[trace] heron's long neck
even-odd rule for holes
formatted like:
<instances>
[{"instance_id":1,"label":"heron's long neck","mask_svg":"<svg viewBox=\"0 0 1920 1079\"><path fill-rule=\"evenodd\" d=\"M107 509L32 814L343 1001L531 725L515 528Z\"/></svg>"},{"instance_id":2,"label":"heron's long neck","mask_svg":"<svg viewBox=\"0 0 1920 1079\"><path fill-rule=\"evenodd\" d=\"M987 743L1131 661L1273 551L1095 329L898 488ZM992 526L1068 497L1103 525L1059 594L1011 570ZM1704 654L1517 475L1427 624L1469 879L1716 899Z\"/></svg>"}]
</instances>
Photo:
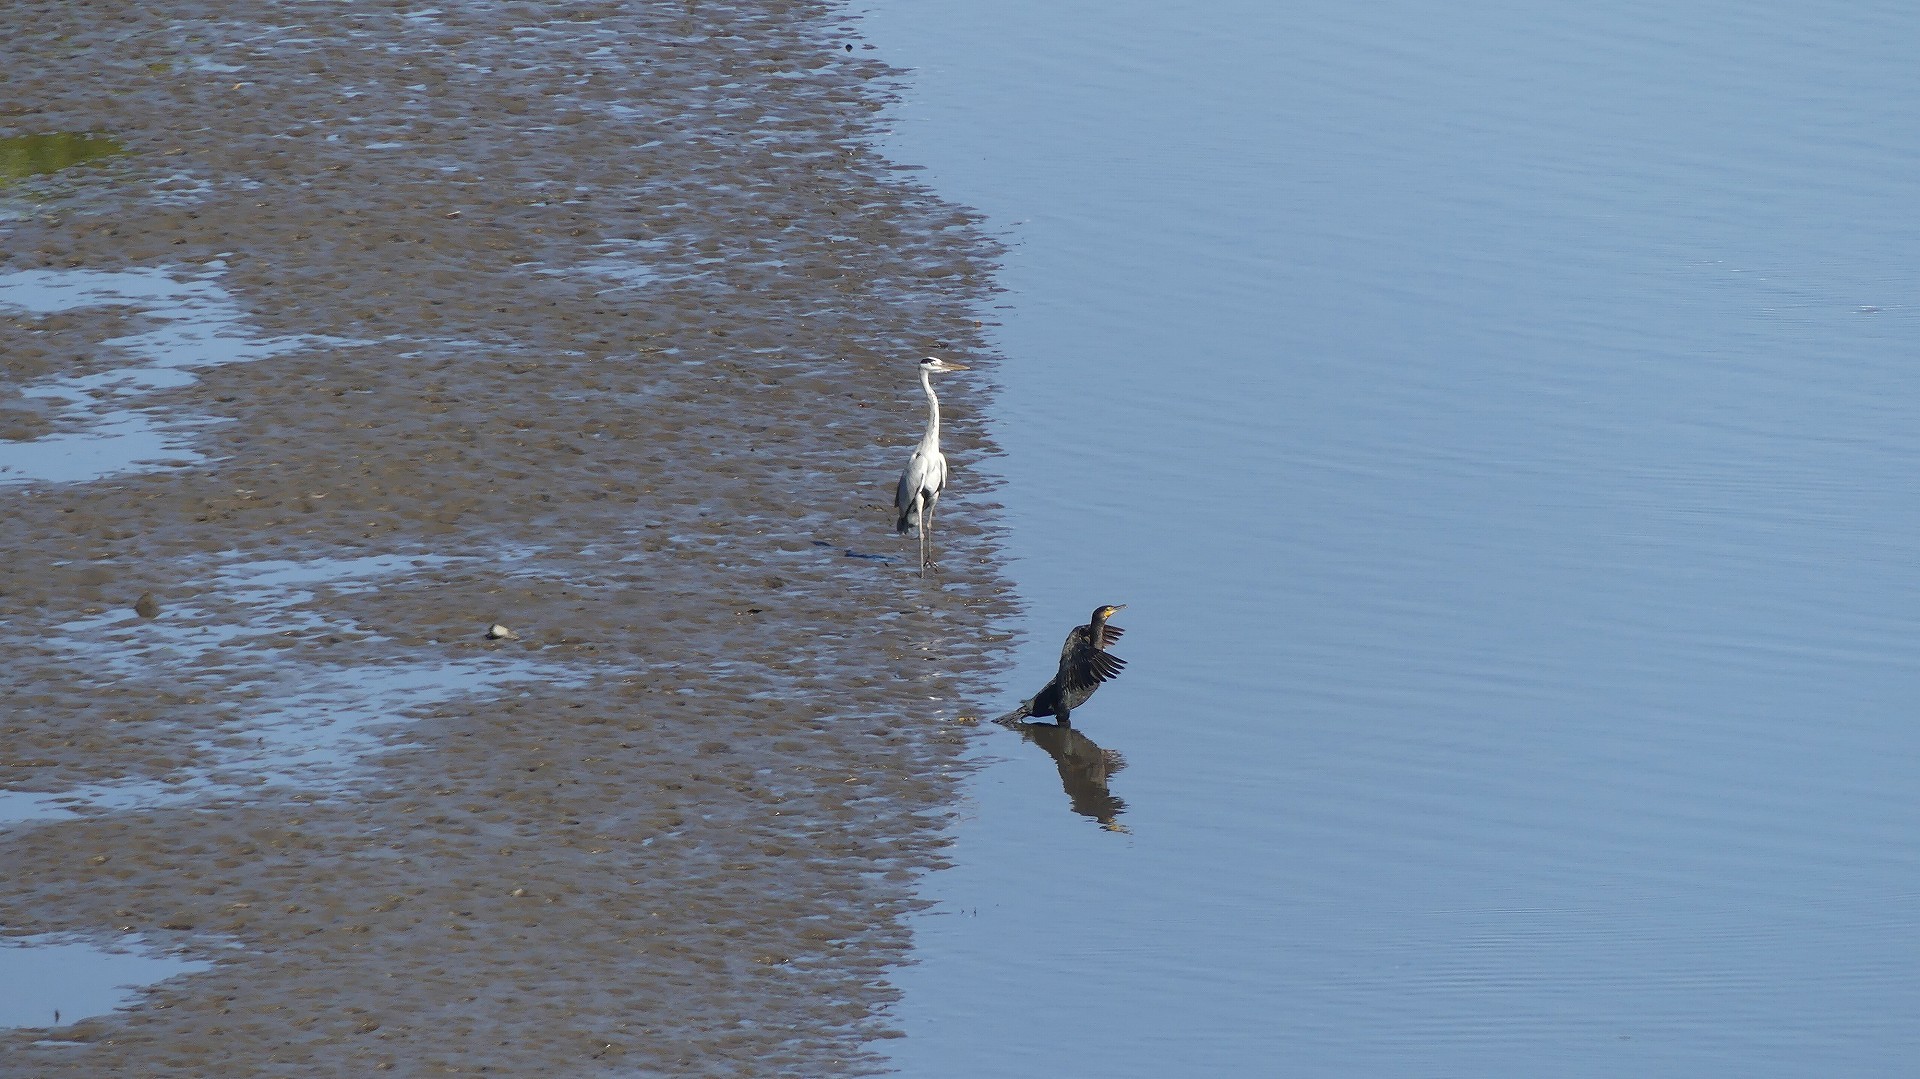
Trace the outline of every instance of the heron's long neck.
<instances>
[{"instance_id":1,"label":"heron's long neck","mask_svg":"<svg viewBox=\"0 0 1920 1079\"><path fill-rule=\"evenodd\" d=\"M939 442L939 429L940 423L938 399L933 390L928 372L921 370L920 375L923 388L928 401L928 424L921 444L937 449Z\"/></svg>"}]
</instances>

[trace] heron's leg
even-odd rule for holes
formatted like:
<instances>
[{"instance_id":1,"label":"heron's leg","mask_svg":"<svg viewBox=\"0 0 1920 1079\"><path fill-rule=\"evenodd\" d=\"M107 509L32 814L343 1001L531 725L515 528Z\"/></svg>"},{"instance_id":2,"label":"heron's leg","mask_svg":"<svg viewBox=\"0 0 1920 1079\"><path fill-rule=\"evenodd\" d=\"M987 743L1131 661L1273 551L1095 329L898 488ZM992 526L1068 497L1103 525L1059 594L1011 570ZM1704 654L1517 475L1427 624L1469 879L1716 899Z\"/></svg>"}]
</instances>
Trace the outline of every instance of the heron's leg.
<instances>
[{"instance_id":1,"label":"heron's leg","mask_svg":"<svg viewBox=\"0 0 1920 1079\"><path fill-rule=\"evenodd\" d=\"M933 530L934 508L937 501L937 495L928 499L924 511L923 526L923 532L926 542L926 549L924 557L924 564L929 567L934 566L934 549Z\"/></svg>"},{"instance_id":2,"label":"heron's leg","mask_svg":"<svg viewBox=\"0 0 1920 1079\"><path fill-rule=\"evenodd\" d=\"M922 493L916 496L920 503L920 512L919 527L917 531L917 550L920 560L919 574L922 578L926 577L928 560L927 551L927 539L929 520L928 511L929 507L925 495Z\"/></svg>"}]
</instances>

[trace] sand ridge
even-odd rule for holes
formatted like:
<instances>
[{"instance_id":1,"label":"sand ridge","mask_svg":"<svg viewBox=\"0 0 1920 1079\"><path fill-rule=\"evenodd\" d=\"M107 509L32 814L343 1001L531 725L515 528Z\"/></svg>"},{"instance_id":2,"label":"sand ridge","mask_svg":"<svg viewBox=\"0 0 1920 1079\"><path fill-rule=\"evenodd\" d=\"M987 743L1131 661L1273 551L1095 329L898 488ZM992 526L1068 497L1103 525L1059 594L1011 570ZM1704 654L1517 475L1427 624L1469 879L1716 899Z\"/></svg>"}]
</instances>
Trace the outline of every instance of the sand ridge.
<instances>
[{"instance_id":1,"label":"sand ridge","mask_svg":"<svg viewBox=\"0 0 1920 1079\"><path fill-rule=\"evenodd\" d=\"M244 317L228 337L290 344L240 362L136 369L129 356L179 320L131 301L0 315L10 381L0 434L16 440L87 427L89 409L129 408L170 434L163 460L82 484L5 486L0 610L13 628L0 788L132 791L135 810L68 813L0 827L0 932L138 937L217 962L114 1016L0 1035L0 1075L471 1074L829 1075L872 1071L916 874L935 864L969 729L953 720L992 687L1009 611L990 490L967 467L996 452L981 428L992 384L977 317L996 253L974 220L868 149L894 74L869 58L838 7L811 3L336 5L175 1L11 4L0 21L17 61L0 93L0 133L109 130L128 152L7 191L0 273L150 270L220 290ZM942 385L955 482L941 508L942 575L923 586L887 515L892 482L922 416L911 361L938 347L976 366ZM63 410L18 389L86 375L140 381ZM484 638L498 620L520 639Z\"/></svg>"}]
</instances>

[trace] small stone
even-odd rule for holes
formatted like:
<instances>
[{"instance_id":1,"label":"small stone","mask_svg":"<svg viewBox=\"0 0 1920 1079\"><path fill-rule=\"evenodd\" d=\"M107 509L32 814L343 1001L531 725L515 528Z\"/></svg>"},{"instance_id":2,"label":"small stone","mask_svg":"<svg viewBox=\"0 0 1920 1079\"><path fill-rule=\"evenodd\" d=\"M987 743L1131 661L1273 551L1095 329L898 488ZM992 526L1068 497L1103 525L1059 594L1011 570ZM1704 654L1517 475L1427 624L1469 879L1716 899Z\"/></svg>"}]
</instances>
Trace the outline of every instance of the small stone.
<instances>
[{"instance_id":1,"label":"small stone","mask_svg":"<svg viewBox=\"0 0 1920 1079\"><path fill-rule=\"evenodd\" d=\"M486 638L490 640L518 640L518 634L509 628L499 623L490 625L486 633Z\"/></svg>"},{"instance_id":2,"label":"small stone","mask_svg":"<svg viewBox=\"0 0 1920 1079\"><path fill-rule=\"evenodd\" d=\"M160 612L160 606L149 591L142 593L133 605L133 609L138 616L144 619L151 619L157 617Z\"/></svg>"}]
</instances>

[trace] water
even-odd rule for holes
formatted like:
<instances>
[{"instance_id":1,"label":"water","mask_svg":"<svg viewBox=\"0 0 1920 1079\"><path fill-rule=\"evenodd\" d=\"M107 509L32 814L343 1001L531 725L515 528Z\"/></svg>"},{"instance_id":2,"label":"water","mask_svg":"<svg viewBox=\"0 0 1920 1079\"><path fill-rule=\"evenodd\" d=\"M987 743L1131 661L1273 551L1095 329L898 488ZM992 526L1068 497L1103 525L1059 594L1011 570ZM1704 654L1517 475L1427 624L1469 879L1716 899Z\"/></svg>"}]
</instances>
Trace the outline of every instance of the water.
<instances>
[{"instance_id":1,"label":"water","mask_svg":"<svg viewBox=\"0 0 1920 1079\"><path fill-rule=\"evenodd\" d=\"M108 1012L131 1003L138 989L178 975L209 969L210 963L152 954L138 937L124 937L110 950L88 943L61 939L53 934L7 939L0 947L0 1027L58 1027Z\"/></svg>"},{"instance_id":2,"label":"water","mask_svg":"<svg viewBox=\"0 0 1920 1079\"><path fill-rule=\"evenodd\" d=\"M956 462L999 472L1029 634L1003 696L1008 707L1047 679L1064 632L1100 603L1125 602L1127 672L1074 715L1079 729L1125 761L1106 775L1106 812L1037 746L997 731L956 835L956 869L933 877L890 1053L908 1076L1359 1074L1903 1074L1920 1044L1920 888L1916 647L1914 289L1919 282L1920 72L1904 54L1920 19L1896 7L1805 10L1787 4L1550 6L1021 4L881 5L864 25L887 58L914 71L890 152L993 220L1012 244L996 308L1003 391L991 421L1005 459L969 462L966 431L947 432Z\"/></svg>"},{"instance_id":3,"label":"water","mask_svg":"<svg viewBox=\"0 0 1920 1079\"><path fill-rule=\"evenodd\" d=\"M250 788L270 784L325 791L343 787L365 757L399 745L386 729L435 704L475 695L511 693L517 684L571 685L579 676L557 664L515 655L496 646L475 659L450 657L441 649L403 647L318 599L321 588L331 597L375 591L405 576L484 565L512 568L538 552L529 548L507 548L484 556L455 557L423 552L335 558L226 561L183 582L194 602L170 602L151 620L128 609L109 610L48 628L39 642L76 668L129 683L223 685L206 738L194 742L198 762L156 778L124 779L44 791L0 790L0 831L85 814L171 807L248 794ZM334 648L326 659L274 646L289 633L381 647L379 662L355 662Z\"/></svg>"},{"instance_id":4,"label":"water","mask_svg":"<svg viewBox=\"0 0 1920 1079\"><path fill-rule=\"evenodd\" d=\"M111 364L97 373L46 378L18 387L21 396L40 405L63 430L34 439L0 442L0 488L39 482L78 482L198 462L203 456L191 446L193 433L211 420L206 417L158 417L144 397L152 392L191 384L194 369L257 360L320 344L346 342L313 336L266 338L254 334L246 314L218 282L219 264L203 270L144 268L115 271L83 269L29 269L0 273L0 315L31 318L91 307L121 307L151 323L151 329L102 342L102 356L86 356L87 362Z\"/></svg>"}]
</instances>

